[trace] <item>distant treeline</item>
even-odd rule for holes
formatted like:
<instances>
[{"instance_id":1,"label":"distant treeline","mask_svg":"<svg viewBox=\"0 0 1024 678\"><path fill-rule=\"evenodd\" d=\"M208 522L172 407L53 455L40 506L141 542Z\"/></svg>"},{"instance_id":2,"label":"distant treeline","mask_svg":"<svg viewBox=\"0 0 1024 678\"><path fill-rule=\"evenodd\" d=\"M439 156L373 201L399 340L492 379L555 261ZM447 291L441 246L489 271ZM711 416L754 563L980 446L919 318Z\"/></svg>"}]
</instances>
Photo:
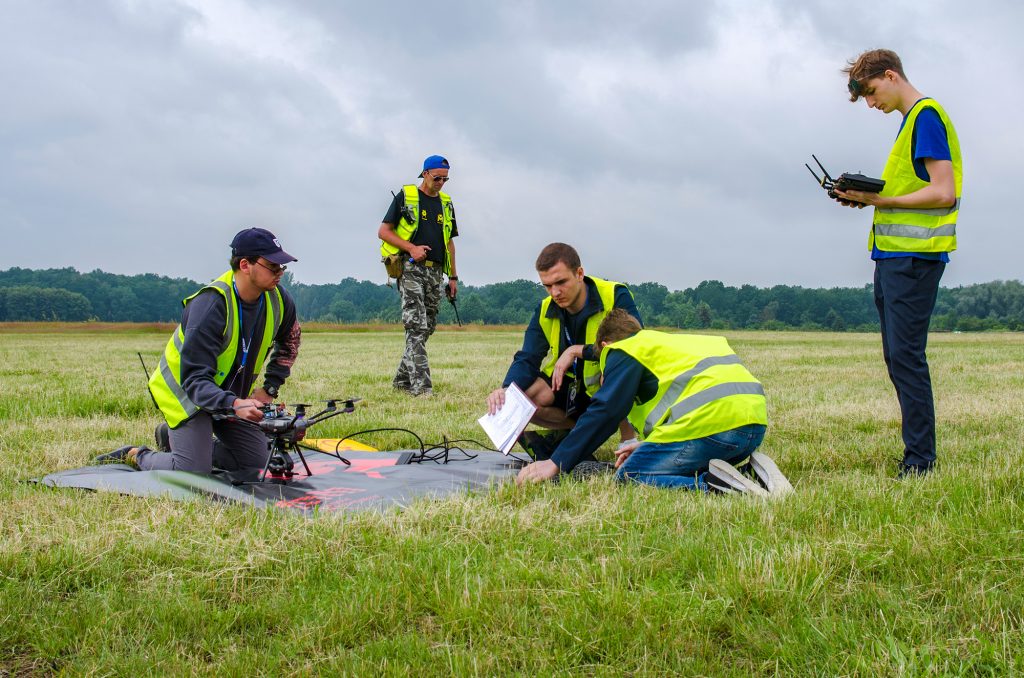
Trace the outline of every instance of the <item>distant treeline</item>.
<instances>
[{"instance_id":1,"label":"distant treeline","mask_svg":"<svg viewBox=\"0 0 1024 678\"><path fill-rule=\"evenodd\" d=\"M780 285L765 289L752 286L728 287L717 281L705 281L694 287L675 292L658 283L648 282L630 285L645 322L651 326L710 329L794 329L848 331L871 331L879 328L870 287L817 289ZM0 321L49 321L172 322L180 319L181 300L198 289L198 282L149 274L128 276L95 271L83 274L71 268L39 270L15 268L0 272ZM308 285L295 282L287 272L283 284L295 298L301 320L340 323L400 323L398 291L385 285L347 278L335 284ZM1014 279L940 290L932 325L935 330L1024 330L1024 284ZM525 324L546 292L536 281L520 280L461 288L458 303L462 323L495 324ZM439 322L455 323L455 315L449 304L443 302Z\"/></svg>"}]
</instances>

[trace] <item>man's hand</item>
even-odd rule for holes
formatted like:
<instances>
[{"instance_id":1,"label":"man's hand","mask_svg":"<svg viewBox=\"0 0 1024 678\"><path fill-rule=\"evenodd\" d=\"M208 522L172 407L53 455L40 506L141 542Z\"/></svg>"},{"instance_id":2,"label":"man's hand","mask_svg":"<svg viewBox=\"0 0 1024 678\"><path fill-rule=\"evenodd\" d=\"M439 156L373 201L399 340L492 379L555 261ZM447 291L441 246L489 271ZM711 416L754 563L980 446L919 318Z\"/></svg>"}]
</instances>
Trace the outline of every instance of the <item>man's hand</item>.
<instances>
[{"instance_id":1,"label":"man's hand","mask_svg":"<svg viewBox=\"0 0 1024 678\"><path fill-rule=\"evenodd\" d=\"M559 467L552 460L544 460L531 463L520 470L516 480L517 485L521 485L524 483L538 483L555 477L559 472Z\"/></svg>"},{"instance_id":2,"label":"man's hand","mask_svg":"<svg viewBox=\"0 0 1024 678\"><path fill-rule=\"evenodd\" d=\"M874 200L879 197L877 193L871 193L857 190L843 191L837 189L833 189L837 196L836 200L842 205L862 209L869 204L875 204Z\"/></svg>"},{"instance_id":3,"label":"man's hand","mask_svg":"<svg viewBox=\"0 0 1024 678\"><path fill-rule=\"evenodd\" d=\"M457 295L457 280L449 279L446 288L445 292L447 299L451 302L455 302Z\"/></svg>"},{"instance_id":4,"label":"man's hand","mask_svg":"<svg viewBox=\"0 0 1024 678\"><path fill-rule=\"evenodd\" d=\"M634 439L633 441L623 443L615 452L616 458L614 468L618 469L643 442Z\"/></svg>"},{"instance_id":5,"label":"man's hand","mask_svg":"<svg viewBox=\"0 0 1024 678\"><path fill-rule=\"evenodd\" d=\"M551 382L552 390L556 392L560 390L562 383L565 374L577 359L582 357L583 345L574 345L567 348L559 357L554 366L551 378Z\"/></svg>"},{"instance_id":6,"label":"man's hand","mask_svg":"<svg viewBox=\"0 0 1024 678\"><path fill-rule=\"evenodd\" d=\"M498 388L491 392L487 397L488 413L492 416L503 407L505 399L505 390L502 388Z\"/></svg>"},{"instance_id":7,"label":"man's hand","mask_svg":"<svg viewBox=\"0 0 1024 678\"><path fill-rule=\"evenodd\" d=\"M260 408L264 403L254 398L248 399L235 399L232 406L235 413L238 417L257 423L263 419L264 413Z\"/></svg>"},{"instance_id":8,"label":"man's hand","mask_svg":"<svg viewBox=\"0 0 1024 678\"><path fill-rule=\"evenodd\" d=\"M264 405L272 404L274 398L269 395L264 388L261 387L254 390L252 394L251 398L260 402Z\"/></svg>"},{"instance_id":9,"label":"man's hand","mask_svg":"<svg viewBox=\"0 0 1024 678\"><path fill-rule=\"evenodd\" d=\"M407 252L408 256L418 263L423 261L426 259L431 248L429 246L411 245Z\"/></svg>"}]
</instances>

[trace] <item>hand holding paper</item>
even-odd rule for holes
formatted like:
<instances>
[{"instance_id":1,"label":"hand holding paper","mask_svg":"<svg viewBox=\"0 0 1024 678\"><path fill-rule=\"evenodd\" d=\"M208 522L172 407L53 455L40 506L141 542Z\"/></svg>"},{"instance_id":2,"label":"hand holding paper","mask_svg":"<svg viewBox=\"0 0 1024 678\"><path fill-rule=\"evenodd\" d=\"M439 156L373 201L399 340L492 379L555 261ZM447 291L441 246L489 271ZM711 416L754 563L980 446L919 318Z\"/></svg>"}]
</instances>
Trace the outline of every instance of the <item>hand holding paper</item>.
<instances>
[{"instance_id":1,"label":"hand holding paper","mask_svg":"<svg viewBox=\"0 0 1024 678\"><path fill-rule=\"evenodd\" d=\"M519 436L526 427L537 408L534 404L514 382L505 391L504 403L492 414L488 413L479 418L478 421L497 449L506 454L511 450Z\"/></svg>"}]
</instances>

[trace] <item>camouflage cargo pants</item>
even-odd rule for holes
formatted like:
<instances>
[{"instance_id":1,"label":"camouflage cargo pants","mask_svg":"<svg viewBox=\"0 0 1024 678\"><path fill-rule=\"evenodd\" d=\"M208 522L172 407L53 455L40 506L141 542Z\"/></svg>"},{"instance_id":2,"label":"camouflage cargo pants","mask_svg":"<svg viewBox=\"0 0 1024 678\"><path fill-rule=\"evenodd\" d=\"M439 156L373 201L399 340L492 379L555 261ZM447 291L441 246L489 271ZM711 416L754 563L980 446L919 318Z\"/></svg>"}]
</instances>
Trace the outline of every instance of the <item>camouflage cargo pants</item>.
<instances>
[{"instance_id":1,"label":"camouflage cargo pants","mask_svg":"<svg viewBox=\"0 0 1024 678\"><path fill-rule=\"evenodd\" d=\"M402 301L402 320L405 330L405 349L392 385L415 395L432 392L432 384L425 343L435 330L441 295L442 272L440 267L429 268L421 264L415 264L405 261L402 277L397 281Z\"/></svg>"}]
</instances>

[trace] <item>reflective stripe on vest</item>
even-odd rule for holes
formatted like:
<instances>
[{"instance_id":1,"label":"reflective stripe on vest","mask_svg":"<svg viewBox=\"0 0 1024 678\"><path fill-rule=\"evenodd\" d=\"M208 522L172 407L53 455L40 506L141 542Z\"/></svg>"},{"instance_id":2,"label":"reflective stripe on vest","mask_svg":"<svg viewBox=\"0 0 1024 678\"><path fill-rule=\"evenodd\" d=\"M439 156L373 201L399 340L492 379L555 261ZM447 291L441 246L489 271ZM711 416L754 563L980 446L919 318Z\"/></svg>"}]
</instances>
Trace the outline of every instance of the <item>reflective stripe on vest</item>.
<instances>
[{"instance_id":1,"label":"reflective stripe on vest","mask_svg":"<svg viewBox=\"0 0 1024 678\"><path fill-rule=\"evenodd\" d=\"M886 182L880 196L905 196L930 184L917 176L913 163L913 133L919 114L928 107L936 111L945 127L953 168L956 200L953 206L940 208L875 208L872 229L869 235L868 248L876 246L882 251L905 252L949 252L956 249L956 224L961 201L962 177L962 160L956 131L942 107L932 99L921 99L909 112L891 151L881 178Z\"/></svg>"},{"instance_id":2,"label":"reflective stripe on vest","mask_svg":"<svg viewBox=\"0 0 1024 678\"><path fill-rule=\"evenodd\" d=\"M399 213L399 223L395 225L395 233L404 240L411 241L419 226L420 213L419 206L419 188L415 185L403 185L404 204L412 211L413 221L407 220L404 214ZM442 205L443 234L445 250L445 257L443 269L445 274L450 274L450 266L448 246L450 242L454 215L451 197L447 193L438 192ZM402 252L399 248L381 239L380 251L382 258Z\"/></svg>"},{"instance_id":3,"label":"reflective stripe on vest","mask_svg":"<svg viewBox=\"0 0 1024 678\"><path fill-rule=\"evenodd\" d=\"M539 324L549 343L550 351L542 365L542 372L549 377L552 375L554 365L559 357L563 333L561 319L557 316L549 318L548 313L553 301L549 295L541 303L539 314ZM597 330L601 322L614 307L616 286L625 286L620 283L585 275L585 280L590 280L595 284L602 309L587 319L585 334L585 344L593 344L596 339ZM598 361L583 361L583 385L587 394L593 396L599 388L601 374Z\"/></svg>"},{"instance_id":4,"label":"reflective stripe on vest","mask_svg":"<svg viewBox=\"0 0 1024 678\"><path fill-rule=\"evenodd\" d=\"M149 382L150 392L170 427L175 428L199 412L200 408L188 398L181 385L181 353L184 343L184 332L180 323L166 345L158 366L151 376ZM216 362L216 373L213 380L218 386L224 383L236 358L240 335L237 307L238 301L232 285L233 273L229 271L182 301L186 304L206 289L216 290L225 299L225 324L221 349ZM264 303L266 307L261 344L253 363L253 373L256 374L268 355L270 348L283 320L283 299L279 290L264 293ZM254 382L249 389L242 397L248 397L254 388Z\"/></svg>"},{"instance_id":5,"label":"reflective stripe on vest","mask_svg":"<svg viewBox=\"0 0 1024 678\"><path fill-rule=\"evenodd\" d=\"M610 350L621 350L638 361L658 379L658 392L647 401L635 404L629 414L630 421L648 442L677 442L699 438L753 423L767 424L767 412L763 387L742 364L724 337L673 334L644 330L629 338L612 344L602 352L601 365L603 370Z\"/></svg>"},{"instance_id":6,"label":"reflective stripe on vest","mask_svg":"<svg viewBox=\"0 0 1024 678\"><path fill-rule=\"evenodd\" d=\"M740 364L740 359L736 354L721 356L714 356L703 359L694 367L676 377L650 413L646 418L643 431L645 436L650 434L653 429L664 417L680 397L692 379L714 365Z\"/></svg>"}]
</instances>

